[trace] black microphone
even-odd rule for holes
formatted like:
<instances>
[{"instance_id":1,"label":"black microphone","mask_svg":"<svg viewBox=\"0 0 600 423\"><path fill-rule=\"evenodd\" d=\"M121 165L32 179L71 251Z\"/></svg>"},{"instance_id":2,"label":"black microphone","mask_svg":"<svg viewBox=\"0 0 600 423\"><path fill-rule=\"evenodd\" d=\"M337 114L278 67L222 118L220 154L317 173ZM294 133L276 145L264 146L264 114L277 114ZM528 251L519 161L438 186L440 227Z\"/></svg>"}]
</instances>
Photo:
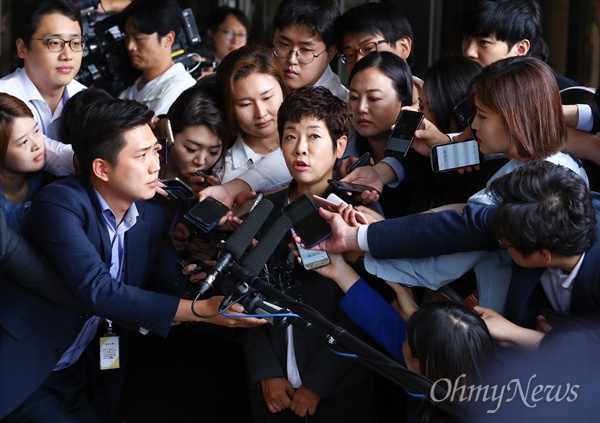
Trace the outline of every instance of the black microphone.
<instances>
[{"instance_id":1,"label":"black microphone","mask_svg":"<svg viewBox=\"0 0 600 423\"><path fill-rule=\"evenodd\" d=\"M230 269L230 273L243 283L248 283L257 276L284 237L291 226L291 220L286 216L282 215L278 219L267 231L257 244L239 264L233 264ZM230 289L233 281L227 281L226 286L221 288ZM242 289L238 288L241 294L247 292L247 287Z\"/></svg>"},{"instance_id":2,"label":"black microphone","mask_svg":"<svg viewBox=\"0 0 600 423\"><path fill-rule=\"evenodd\" d=\"M213 284L215 280L229 264L233 260L239 259L263 224L272 210L273 205L270 201L263 199L249 215L240 226L228 239L223 247L224 253L203 282L201 283L198 296L204 294Z\"/></svg>"},{"instance_id":3,"label":"black microphone","mask_svg":"<svg viewBox=\"0 0 600 423\"><path fill-rule=\"evenodd\" d=\"M271 256L281 241L286 235L292 224L290 219L286 216L282 215L277 220L268 230L258 243L248 254L240 264L249 274L256 275L258 274Z\"/></svg>"}]
</instances>

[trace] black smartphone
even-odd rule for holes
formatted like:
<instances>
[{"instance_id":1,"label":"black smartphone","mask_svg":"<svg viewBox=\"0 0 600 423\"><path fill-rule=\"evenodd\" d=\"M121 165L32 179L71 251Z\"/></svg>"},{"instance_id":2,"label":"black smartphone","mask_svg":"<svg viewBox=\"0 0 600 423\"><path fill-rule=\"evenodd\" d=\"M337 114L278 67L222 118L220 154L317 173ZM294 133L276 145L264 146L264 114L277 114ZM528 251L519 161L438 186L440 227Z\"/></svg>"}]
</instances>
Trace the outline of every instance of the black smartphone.
<instances>
[{"instance_id":1,"label":"black smartphone","mask_svg":"<svg viewBox=\"0 0 600 423\"><path fill-rule=\"evenodd\" d=\"M169 199L179 200L183 200L194 199L196 196L193 190L186 184L178 178L172 178L174 179L162 180L160 181L166 186L163 188L167 193Z\"/></svg>"},{"instance_id":2,"label":"black smartphone","mask_svg":"<svg viewBox=\"0 0 600 423\"><path fill-rule=\"evenodd\" d=\"M209 175L200 170L196 170L192 175L197 176L204 178L204 184L206 184L208 186L212 186L217 185L217 183L213 183L209 177L209 176L213 176L214 178L214 175ZM219 179L218 176L217 179Z\"/></svg>"},{"instance_id":3,"label":"black smartphone","mask_svg":"<svg viewBox=\"0 0 600 423\"><path fill-rule=\"evenodd\" d=\"M232 211L233 215L241 219L245 219L250 212L256 207L263 198L264 195L261 193L259 193L254 196L239 204L236 204Z\"/></svg>"},{"instance_id":4,"label":"black smartphone","mask_svg":"<svg viewBox=\"0 0 600 423\"><path fill-rule=\"evenodd\" d=\"M359 167L366 166L370 165L370 161L371 155L369 152L366 152L355 162L348 168L348 173L352 172L354 170Z\"/></svg>"},{"instance_id":5,"label":"black smartphone","mask_svg":"<svg viewBox=\"0 0 600 423\"><path fill-rule=\"evenodd\" d=\"M464 130L470 128L470 124L472 120L476 113L476 109L474 105L465 98L464 98L455 105L453 109L454 114L460 124Z\"/></svg>"},{"instance_id":6,"label":"black smartphone","mask_svg":"<svg viewBox=\"0 0 600 423\"><path fill-rule=\"evenodd\" d=\"M319 215L317 207L314 205L307 195L302 195L291 202L282 209L283 214L291 220L293 229L302 240L303 244L309 249L328 237L332 234L329 224Z\"/></svg>"},{"instance_id":7,"label":"black smartphone","mask_svg":"<svg viewBox=\"0 0 600 423\"><path fill-rule=\"evenodd\" d=\"M424 118L424 113L416 112L409 110L402 110L397 118L394 129L385 148L385 156L394 156L402 158L406 156L414 139L414 132L418 130Z\"/></svg>"},{"instance_id":8,"label":"black smartphone","mask_svg":"<svg viewBox=\"0 0 600 423\"><path fill-rule=\"evenodd\" d=\"M189 221L204 232L208 232L217 225L220 220L226 215L229 209L226 205L211 197L206 197L205 199L197 204L188 211L184 216Z\"/></svg>"},{"instance_id":9,"label":"black smartphone","mask_svg":"<svg viewBox=\"0 0 600 423\"><path fill-rule=\"evenodd\" d=\"M366 185L352 183L339 181L331 179L330 178L327 182L335 189L339 191L346 192L357 193L361 193L366 190L372 191L376 191L380 195L382 194L376 189L370 186Z\"/></svg>"},{"instance_id":10,"label":"black smartphone","mask_svg":"<svg viewBox=\"0 0 600 423\"><path fill-rule=\"evenodd\" d=\"M460 168L479 164L481 160L478 144L474 139L462 142L455 142L436 145L431 148L430 153L432 172L444 172Z\"/></svg>"}]
</instances>

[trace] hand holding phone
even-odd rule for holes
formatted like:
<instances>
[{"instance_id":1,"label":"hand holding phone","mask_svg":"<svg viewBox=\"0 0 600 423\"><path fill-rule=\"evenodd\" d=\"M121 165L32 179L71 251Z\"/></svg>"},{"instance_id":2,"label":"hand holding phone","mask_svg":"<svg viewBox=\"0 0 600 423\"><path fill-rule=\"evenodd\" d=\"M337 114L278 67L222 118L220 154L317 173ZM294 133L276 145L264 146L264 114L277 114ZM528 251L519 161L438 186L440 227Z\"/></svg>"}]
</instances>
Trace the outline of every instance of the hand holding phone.
<instances>
[{"instance_id":1,"label":"hand holding phone","mask_svg":"<svg viewBox=\"0 0 600 423\"><path fill-rule=\"evenodd\" d=\"M329 179L327 182L335 189L339 191L355 193L359 194L365 191L374 191L381 195L381 192L371 186L340 181Z\"/></svg>"},{"instance_id":2,"label":"hand holding phone","mask_svg":"<svg viewBox=\"0 0 600 423\"><path fill-rule=\"evenodd\" d=\"M208 232L216 226L222 218L226 215L229 210L227 206L212 197L206 197L205 199L197 204L183 216L197 227L204 232Z\"/></svg>"},{"instance_id":3,"label":"hand holding phone","mask_svg":"<svg viewBox=\"0 0 600 423\"><path fill-rule=\"evenodd\" d=\"M385 148L385 155L402 158L406 156L411 146L414 139L414 134L416 130L418 130L424 118L424 114L422 113L409 110L402 110L397 119L391 135Z\"/></svg>"},{"instance_id":4,"label":"hand holding phone","mask_svg":"<svg viewBox=\"0 0 600 423\"><path fill-rule=\"evenodd\" d=\"M165 180L160 180L161 183L164 184L163 190L167 192L168 199L173 200L185 200L194 199L195 197L194 191L186 184L178 178L176 178Z\"/></svg>"},{"instance_id":5,"label":"hand holding phone","mask_svg":"<svg viewBox=\"0 0 600 423\"><path fill-rule=\"evenodd\" d=\"M232 211L234 216L244 220L250 212L251 213L263 198L265 196L261 193L258 193L254 196L249 198L245 201L241 203L235 205Z\"/></svg>"},{"instance_id":6,"label":"hand holding phone","mask_svg":"<svg viewBox=\"0 0 600 423\"><path fill-rule=\"evenodd\" d=\"M362 155L361 156L358 160L348 167L348 173L352 172L354 170L359 167L366 166L370 165L371 153L367 152Z\"/></svg>"},{"instance_id":7,"label":"hand holding phone","mask_svg":"<svg viewBox=\"0 0 600 423\"><path fill-rule=\"evenodd\" d=\"M320 216L317 208L312 202L307 195L304 194L288 204L282 210L283 214L287 216L292 221L292 227L307 248L311 248L328 237L332 234L329 224Z\"/></svg>"}]
</instances>

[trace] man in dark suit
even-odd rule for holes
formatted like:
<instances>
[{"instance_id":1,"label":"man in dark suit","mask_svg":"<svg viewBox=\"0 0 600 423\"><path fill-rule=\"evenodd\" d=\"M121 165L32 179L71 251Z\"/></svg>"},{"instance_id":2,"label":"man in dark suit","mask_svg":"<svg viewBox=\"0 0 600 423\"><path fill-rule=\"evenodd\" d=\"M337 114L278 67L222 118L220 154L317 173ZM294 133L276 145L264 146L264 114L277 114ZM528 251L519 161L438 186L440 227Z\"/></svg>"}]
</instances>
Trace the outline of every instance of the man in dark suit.
<instances>
[{"instance_id":1,"label":"man in dark suit","mask_svg":"<svg viewBox=\"0 0 600 423\"><path fill-rule=\"evenodd\" d=\"M3 364L0 382L0 417L8 421L75 421L104 422L113 420L124 372L114 368L126 364L126 333L107 319L133 324L143 333L151 331L166 337L173 322L204 320L227 326L249 326L264 322L257 319L199 318L215 313L222 298L218 297L196 302L192 311L192 301L145 289L174 293L180 274L162 210L142 200L153 198L158 184L159 146L148 124L154 113L135 101L110 99L88 104L72 130L74 145L83 173L52 184L41 190L32 205L24 230L48 256L64 282L80 303L85 314L59 306L8 280L3 280L0 297L0 359ZM105 348L99 352L97 335L104 336L108 333L120 336L104 339ZM107 370L98 371L101 356ZM242 311L236 304L233 311Z\"/></svg>"},{"instance_id":2,"label":"man in dark suit","mask_svg":"<svg viewBox=\"0 0 600 423\"><path fill-rule=\"evenodd\" d=\"M492 183L491 192L500 199L499 206L486 206L466 207L463 214L453 211L420 214L382 221L358 228L347 226L339 215L321 210L322 216L331 222L333 236L320 244L318 248L333 252L357 249L368 251L374 259L415 258L436 256L466 251L506 248L513 261L512 276L506 303L506 316L515 323L527 327L535 326L540 307L548 307L575 315L591 314L600 311L600 227L600 195L589 191L581 178L566 168L544 161L529 163Z\"/></svg>"}]
</instances>

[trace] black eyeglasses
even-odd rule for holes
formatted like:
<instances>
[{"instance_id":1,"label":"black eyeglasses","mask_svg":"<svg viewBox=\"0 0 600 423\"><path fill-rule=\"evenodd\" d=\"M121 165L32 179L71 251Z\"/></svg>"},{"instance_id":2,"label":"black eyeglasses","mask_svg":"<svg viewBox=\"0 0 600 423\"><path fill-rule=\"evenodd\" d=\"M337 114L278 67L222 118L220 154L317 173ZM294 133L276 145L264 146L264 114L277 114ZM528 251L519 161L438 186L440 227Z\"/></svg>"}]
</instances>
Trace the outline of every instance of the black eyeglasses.
<instances>
[{"instance_id":1,"label":"black eyeglasses","mask_svg":"<svg viewBox=\"0 0 600 423\"><path fill-rule=\"evenodd\" d=\"M356 50L347 50L340 54L339 59L344 64L354 63L357 59L357 53L360 53L363 57L375 51L378 51L377 48L378 45L390 42L387 40L378 40L380 41L366 43L360 46L360 48Z\"/></svg>"},{"instance_id":2,"label":"black eyeglasses","mask_svg":"<svg viewBox=\"0 0 600 423\"><path fill-rule=\"evenodd\" d=\"M308 64L313 63L314 59L318 57L328 50L326 49L322 52L316 55L313 50L306 48L301 48L297 50L293 50L288 44L279 42L275 42L273 46L273 52L276 57L282 59L289 57L294 52L299 63L304 64Z\"/></svg>"},{"instance_id":3,"label":"black eyeglasses","mask_svg":"<svg viewBox=\"0 0 600 423\"><path fill-rule=\"evenodd\" d=\"M54 52L60 52L64 50L65 44L68 44L70 48L73 52L82 52L86 44L84 38L75 38L68 40L61 39L61 38L52 37L50 38L31 38L34 40L39 40L45 42L49 51Z\"/></svg>"}]
</instances>

